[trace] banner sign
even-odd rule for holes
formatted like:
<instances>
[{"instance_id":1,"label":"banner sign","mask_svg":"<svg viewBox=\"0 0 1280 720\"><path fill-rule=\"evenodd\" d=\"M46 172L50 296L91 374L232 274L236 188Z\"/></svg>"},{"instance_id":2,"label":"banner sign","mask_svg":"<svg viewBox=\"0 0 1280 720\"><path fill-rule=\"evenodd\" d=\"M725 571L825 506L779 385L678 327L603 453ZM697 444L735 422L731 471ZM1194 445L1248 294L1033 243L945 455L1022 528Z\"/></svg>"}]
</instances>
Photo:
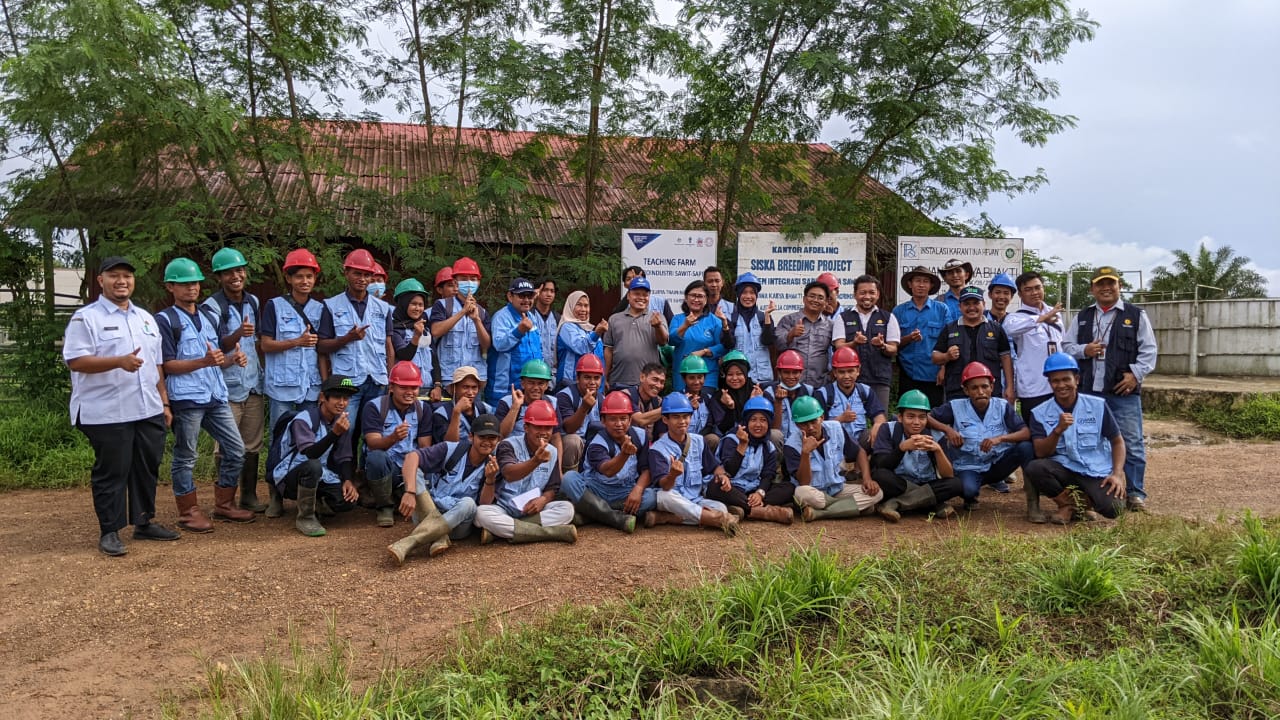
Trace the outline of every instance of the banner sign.
<instances>
[{"instance_id":1,"label":"banner sign","mask_svg":"<svg viewBox=\"0 0 1280 720\"><path fill-rule=\"evenodd\" d=\"M900 278L916 266L923 266L936 273L940 279L943 266L952 259L970 263L975 271L968 284L982 288L985 296L988 284L995 275L1004 272L1013 280L1022 273L1023 240L1019 238L985 239L979 238L928 237L900 236L898 244L897 277ZM898 304L907 301L910 297L898 281L896 289ZM1016 292L1011 308L1018 307ZM944 282L942 292L948 288Z\"/></svg>"},{"instance_id":2,"label":"banner sign","mask_svg":"<svg viewBox=\"0 0 1280 720\"><path fill-rule=\"evenodd\" d=\"M762 283L757 305L763 310L772 299L776 306L775 320L801 308L804 286L827 271L836 276L841 289L842 305L850 304L847 300L852 297L853 281L865 272L866 238L865 233L829 233L790 241L780 232L741 232L738 236L738 274L751 271Z\"/></svg>"},{"instance_id":3,"label":"banner sign","mask_svg":"<svg viewBox=\"0 0 1280 720\"><path fill-rule=\"evenodd\" d=\"M621 242L623 266L641 266L652 287L651 295L671 303L672 311L677 314L684 295L684 289L692 281L702 279L703 271L708 267L716 264L716 235L715 230L633 229L623 229Z\"/></svg>"}]
</instances>

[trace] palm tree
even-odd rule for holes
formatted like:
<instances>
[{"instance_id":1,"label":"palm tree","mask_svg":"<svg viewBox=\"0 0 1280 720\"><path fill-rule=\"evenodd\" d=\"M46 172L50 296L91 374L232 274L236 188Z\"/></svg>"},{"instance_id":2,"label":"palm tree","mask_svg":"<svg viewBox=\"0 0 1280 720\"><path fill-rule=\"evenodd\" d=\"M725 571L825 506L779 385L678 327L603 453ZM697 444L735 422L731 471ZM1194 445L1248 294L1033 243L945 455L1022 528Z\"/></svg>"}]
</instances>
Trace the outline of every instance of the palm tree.
<instances>
[{"instance_id":1,"label":"palm tree","mask_svg":"<svg viewBox=\"0 0 1280 720\"><path fill-rule=\"evenodd\" d=\"M1257 298L1266 297L1267 281L1262 275L1246 266L1252 261L1247 257L1235 255L1231 246L1224 246L1212 251L1202 242L1195 257L1183 250L1173 250L1174 260L1172 269L1161 266L1154 268L1150 291L1154 293L1172 293L1176 296L1193 294L1196 285L1216 287L1222 290L1201 290L1201 298Z\"/></svg>"}]
</instances>

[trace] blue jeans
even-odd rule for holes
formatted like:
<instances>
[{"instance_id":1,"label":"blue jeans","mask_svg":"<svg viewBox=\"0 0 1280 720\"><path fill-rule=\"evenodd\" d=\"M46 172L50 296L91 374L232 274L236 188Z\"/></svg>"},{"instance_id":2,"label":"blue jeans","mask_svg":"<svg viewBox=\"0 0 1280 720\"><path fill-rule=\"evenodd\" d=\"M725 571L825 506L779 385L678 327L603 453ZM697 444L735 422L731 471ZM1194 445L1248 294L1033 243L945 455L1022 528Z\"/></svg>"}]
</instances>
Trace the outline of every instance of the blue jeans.
<instances>
[{"instance_id":1,"label":"blue jeans","mask_svg":"<svg viewBox=\"0 0 1280 720\"><path fill-rule=\"evenodd\" d=\"M569 471L562 476L560 493L575 503L579 502L585 490L590 490L616 510L621 510L630 490L613 486L602 486L595 484L588 484L584 475L577 471ZM654 487L648 487L643 492L640 506L635 514L640 515L646 512L656 509L657 491Z\"/></svg>"},{"instance_id":2,"label":"blue jeans","mask_svg":"<svg viewBox=\"0 0 1280 720\"><path fill-rule=\"evenodd\" d=\"M478 504L471 498L461 498L451 509L442 512L443 518L451 529L449 535L451 539L458 540L466 538L471 534Z\"/></svg>"},{"instance_id":3,"label":"blue jeans","mask_svg":"<svg viewBox=\"0 0 1280 720\"><path fill-rule=\"evenodd\" d=\"M218 470L217 486L224 488L237 487L244 461L244 444L229 405L224 403L213 407L178 410L173 413L172 429L175 436L171 467L172 484L175 496L182 496L194 491L193 471L196 461L197 441L201 427L208 432L221 446L221 460Z\"/></svg>"},{"instance_id":4,"label":"blue jeans","mask_svg":"<svg viewBox=\"0 0 1280 720\"><path fill-rule=\"evenodd\" d=\"M269 419L267 429L268 433L273 433L276 423L285 413L303 410L318 406L316 401L308 401L292 402L269 399ZM274 433L270 440L275 441Z\"/></svg>"},{"instance_id":5,"label":"blue jeans","mask_svg":"<svg viewBox=\"0 0 1280 720\"><path fill-rule=\"evenodd\" d=\"M402 492L405 484L402 475L402 466L395 463L393 457L385 450L372 450L367 453L366 460L366 478L372 480L380 479L386 477L392 477L392 490L398 490ZM416 487L421 488L426 487L425 476L419 468Z\"/></svg>"},{"instance_id":6,"label":"blue jeans","mask_svg":"<svg viewBox=\"0 0 1280 720\"><path fill-rule=\"evenodd\" d=\"M365 381L359 386L359 390L351 397L348 414L352 429L358 431L353 438L353 453L358 459L357 467L365 468L367 461L363 439L362 424L362 412L366 403L379 398L385 393L383 387L375 382L371 377L367 377Z\"/></svg>"},{"instance_id":7,"label":"blue jeans","mask_svg":"<svg viewBox=\"0 0 1280 720\"><path fill-rule=\"evenodd\" d=\"M1025 467L1034 457L1034 449L1031 441L1022 441L1015 444L1009 449L986 471L974 470L955 470L955 477L963 484L963 496L965 500L971 500L978 497L981 486L985 484L994 484L1003 480L1019 467Z\"/></svg>"},{"instance_id":8,"label":"blue jeans","mask_svg":"<svg viewBox=\"0 0 1280 720\"><path fill-rule=\"evenodd\" d=\"M1125 444L1126 451L1124 465L1127 497L1145 499L1145 470L1146 466L1145 449L1143 438L1143 422L1141 396L1137 394L1123 396L1106 393L1103 397L1119 428Z\"/></svg>"}]
</instances>

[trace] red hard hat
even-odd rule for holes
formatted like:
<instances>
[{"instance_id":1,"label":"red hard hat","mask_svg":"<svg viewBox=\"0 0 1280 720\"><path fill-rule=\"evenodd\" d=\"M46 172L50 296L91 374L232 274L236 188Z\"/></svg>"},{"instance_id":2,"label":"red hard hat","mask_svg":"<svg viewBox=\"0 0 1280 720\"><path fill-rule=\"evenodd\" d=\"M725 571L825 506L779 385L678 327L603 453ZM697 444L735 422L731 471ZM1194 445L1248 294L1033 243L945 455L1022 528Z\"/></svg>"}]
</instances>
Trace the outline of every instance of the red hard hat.
<instances>
[{"instance_id":1,"label":"red hard hat","mask_svg":"<svg viewBox=\"0 0 1280 720\"><path fill-rule=\"evenodd\" d=\"M455 261L452 267L452 272L454 276L464 275L482 277L478 264L472 259L468 257L462 257Z\"/></svg>"},{"instance_id":2,"label":"red hard hat","mask_svg":"<svg viewBox=\"0 0 1280 720\"><path fill-rule=\"evenodd\" d=\"M804 360L801 354L795 350L787 350L779 355L776 366L777 370L805 370L805 365Z\"/></svg>"},{"instance_id":3,"label":"red hard hat","mask_svg":"<svg viewBox=\"0 0 1280 720\"><path fill-rule=\"evenodd\" d=\"M604 370L603 365L598 357L593 353L587 353L579 358L576 365L576 373L603 374Z\"/></svg>"},{"instance_id":4,"label":"red hard hat","mask_svg":"<svg viewBox=\"0 0 1280 720\"><path fill-rule=\"evenodd\" d=\"M839 283L838 280L834 274L829 272L825 272L816 277L816 282L821 283L833 292L838 291L839 287Z\"/></svg>"},{"instance_id":5,"label":"red hard hat","mask_svg":"<svg viewBox=\"0 0 1280 720\"><path fill-rule=\"evenodd\" d=\"M627 392L618 390L610 393L605 397L600 410L602 415L622 414L629 415L633 414L634 410L629 394Z\"/></svg>"},{"instance_id":6,"label":"red hard hat","mask_svg":"<svg viewBox=\"0 0 1280 720\"><path fill-rule=\"evenodd\" d=\"M988 367L980 362L974 361L965 366L962 372L961 379L962 384L967 383L969 380L977 378L986 378L994 382L994 376Z\"/></svg>"},{"instance_id":7,"label":"red hard hat","mask_svg":"<svg viewBox=\"0 0 1280 720\"><path fill-rule=\"evenodd\" d=\"M437 288L441 285L454 279L453 267L445 266L436 273L433 287Z\"/></svg>"},{"instance_id":8,"label":"red hard hat","mask_svg":"<svg viewBox=\"0 0 1280 720\"><path fill-rule=\"evenodd\" d=\"M525 412L523 420L525 425L548 427L556 427L558 419L555 410L552 405L548 400L543 399L532 402Z\"/></svg>"},{"instance_id":9,"label":"red hard hat","mask_svg":"<svg viewBox=\"0 0 1280 720\"><path fill-rule=\"evenodd\" d=\"M417 388L422 386L422 376L419 368L413 363L409 361L399 361L392 368L389 379L390 384L405 386L409 386Z\"/></svg>"},{"instance_id":10,"label":"red hard hat","mask_svg":"<svg viewBox=\"0 0 1280 720\"><path fill-rule=\"evenodd\" d=\"M375 277L379 276L385 279L389 277L387 273L383 267L378 263L374 261L372 273Z\"/></svg>"},{"instance_id":11,"label":"red hard hat","mask_svg":"<svg viewBox=\"0 0 1280 720\"><path fill-rule=\"evenodd\" d=\"M287 271L291 268L307 268L312 269L318 273L321 269L316 258L313 253L304 248L299 248L289 252L284 260L283 269Z\"/></svg>"},{"instance_id":12,"label":"red hard hat","mask_svg":"<svg viewBox=\"0 0 1280 720\"><path fill-rule=\"evenodd\" d=\"M379 268L373 257L369 251L364 249L357 249L349 253L344 260L343 269L351 269L375 273Z\"/></svg>"},{"instance_id":13,"label":"red hard hat","mask_svg":"<svg viewBox=\"0 0 1280 720\"><path fill-rule=\"evenodd\" d=\"M861 363L860 359L856 352L850 347L846 346L837 349L833 355L831 364L832 368L859 368Z\"/></svg>"}]
</instances>

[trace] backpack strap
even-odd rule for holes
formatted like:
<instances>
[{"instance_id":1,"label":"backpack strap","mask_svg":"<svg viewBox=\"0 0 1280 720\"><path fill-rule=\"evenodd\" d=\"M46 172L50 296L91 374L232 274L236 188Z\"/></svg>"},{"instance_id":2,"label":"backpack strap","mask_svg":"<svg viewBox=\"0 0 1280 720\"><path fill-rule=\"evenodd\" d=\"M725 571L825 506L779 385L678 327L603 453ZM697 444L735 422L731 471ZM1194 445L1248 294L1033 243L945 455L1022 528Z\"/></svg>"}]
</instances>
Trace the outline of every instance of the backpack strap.
<instances>
[{"instance_id":1,"label":"backpack strap","mask_svg":"<svg viewBox=\"0 0 1280 720\"><path fill-rule=\"evenodd\" d=\"M471 445L470 440L465 440L459 442L452 453L447 457L444 467L444 474L448 475L456 468L458 464L470 449Z\"/></svg>"}]
</instances>

